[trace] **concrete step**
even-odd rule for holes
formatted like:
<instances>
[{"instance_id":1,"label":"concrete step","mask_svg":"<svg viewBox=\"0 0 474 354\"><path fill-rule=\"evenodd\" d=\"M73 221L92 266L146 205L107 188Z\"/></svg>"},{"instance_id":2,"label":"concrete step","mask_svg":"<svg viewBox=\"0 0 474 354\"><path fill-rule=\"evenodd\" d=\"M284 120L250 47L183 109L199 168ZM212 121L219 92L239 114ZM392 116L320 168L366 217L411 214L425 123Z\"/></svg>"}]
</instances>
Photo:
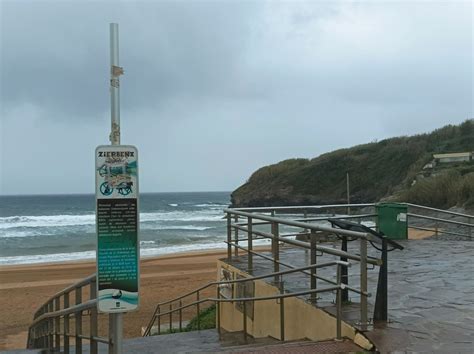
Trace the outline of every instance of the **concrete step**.
<instances>
[{"instance_id":1,"label":"concrete step","mask_svg":"<svg viewBox=\"0 0 474 354\"><path fill-rule=\"evenodd\" d=\"M124 340L123 345L123 353L141 353L145 354L158 353L162 354L175 353L221 353L225 352L230 353L313 353L317 352L332 353L363 352L363 350L351 341L342 341L338 342L334 341L318 342L305 341L291 342L280 342L272 338L254 339L249 337L247 343L235 342L227 338L221 341L215 329L198 331L177 333L157 336L144 337ZM99 345L99 353L107 353L108 348L104 345ZM89 349L86 345L82 353L89 353ZM236 333L236 338L243 336Z\"/></svg>"}]
</instances>

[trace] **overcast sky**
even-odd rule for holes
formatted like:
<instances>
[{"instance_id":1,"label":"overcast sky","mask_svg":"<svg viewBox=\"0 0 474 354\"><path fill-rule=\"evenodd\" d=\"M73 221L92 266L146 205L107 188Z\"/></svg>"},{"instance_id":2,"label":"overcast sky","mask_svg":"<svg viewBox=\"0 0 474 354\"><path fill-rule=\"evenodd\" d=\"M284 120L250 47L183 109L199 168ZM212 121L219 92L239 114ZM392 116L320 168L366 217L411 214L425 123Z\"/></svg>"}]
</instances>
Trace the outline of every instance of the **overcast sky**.
<instances>
[{"instance_id":1,"label":"overcast sky","mask_svg":"<svg viewBox=\"0 0 474 354\"><path fill-rule=\"evenodd\" d=\"M335 149L395 136L427 132L450 123L457 124L473 116L473 2L393 1L342 2L188 1L171 2L143 1L16 1L1 1L1 57L0 194L94 193L94 150L97 145L109 144L110 119L109 102L109 22L118 22L120 27L120 64L126 70L121 79L122 144L135 144L139 150L141 192L234 190L259 167L293 157L312 157Z\"/></svg>"}]
</instances>

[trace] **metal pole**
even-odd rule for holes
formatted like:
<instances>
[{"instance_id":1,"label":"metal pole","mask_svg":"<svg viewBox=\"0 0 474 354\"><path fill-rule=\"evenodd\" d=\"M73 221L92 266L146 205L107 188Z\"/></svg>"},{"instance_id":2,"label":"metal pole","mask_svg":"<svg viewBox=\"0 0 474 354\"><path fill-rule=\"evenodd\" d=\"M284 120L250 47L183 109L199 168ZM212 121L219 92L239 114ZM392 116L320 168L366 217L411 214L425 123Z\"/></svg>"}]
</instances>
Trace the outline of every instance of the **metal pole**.
<instances>
[{"instance_id":1,"label":"metal pole","mask_svg":"<svg viewBox=\"0 0 474 354\"><path fill-rule=\"evenodd\" d=\"M113 350L112 354L122 354L122 350L123 322L123 313L114 313L116 314L111 314L113 318L114 323L113 330L113 337L114 341Z\"/></svg>"},{"instance_id":2,"label":"metal pole","mask_svg":"<svg viewBox=\"0 0 474 354\"><path fill-rule=\"evenodd\" d=\"M348 281L349 277L348 274L348 270L345 266L341 271L342 272L341 277L341 278L343 284L348 285ZM346 236L342 236L341 247L341 251L348 253L347 252L347 245L348 247L347 241L348 243L347 238ZM348 289L346 288L342 290L342 301L345 303L349 302L349 296ZM347 262L347 258L345 257L340 257L340 261Z\"/></svg>"},{"instance_id":3,"label":"metal pole","mask_svg":"<svg viewBox=\"0 0 474 354\"><path fill-rule=\"evenodd\" d=\"M120 83L119 76L123 74L123 69L119 65L119 41L118 24L114 23L110 23L110 57L111 73L110 83L111 105L111 128L110 141L112 145L120 145Z\"/></svg>"},{"instance_id":4,"label":"metal pole","mask_svg":"<svg viewBox=\"0 0 474 354\"><path fill-rule=\"evenodd\" d=\"M232 229L231 222L232 222L230 213L227 213L227 257L228 261L231 261L232 259L232 244L231 246L232 238Z\"/></svg>"},{"instance_id":5,"label":"metal pole","mask_svg":"<svg viewBox=\"0 0 474 354\"><path fill-rule=\"evenodd\" d=\"M336 337L337 341L342 339L341 330L342 304L342 293L341 289L342 283L341 284L342 278L341 266L339 263L337 266L337 282L338 286L336 298ZM361 297L363 296L362 294Z\"/></svg>"},{"instance_id":6,"label":"metal pole","mask_svg":"<svg viewBox=\"0 0 474 354\"><path fill-rule=\"evenodd\" d=\"M253 246L253 232L252 228L253 228L252 222L253 222L251 217L247 217L248 223L247 225L248 231L247 237L248 241L248 250L252 252ZM248 259L248 270L249 274L253 274L253 254L249 251L247 255Z\"/></svg>"},{"instance_id":7,"label":"metal pole","mask_svg":"<svg viewBox=\"0 0 474 354\"><path fill-rule=\"evenodd\" d=\"M238 228L236 228L234 229L235 239L235 245L238 246L239 242L239 232ZM238 252L239 248L237 247L234 248L234 253L236 257L238 256ZM234 217L235 224L237 224L240 216L236 215Z\"/></svg>"},{"instance_id":8,"label":"metal pole","mask_svg":"<svg viewBox=\"0 0 474 354\"><path fill-rule=\"evenodd\" d=\"M283 341L285 340L285 316L284 301L284 297L280 298L280 340ZM282 281L280 288L280 293L283 294L284 294L284 285Z\"/></svg>"},{"instance_id":9,"label":"metal pole","mask_svg":"<svg viewBox=\"0 0 474 354\"><path fill-rule=\"evenodd\" d=\"M361 330L364 331L367 329L367 322L368 318L367 313L367 297L363 294L367 293L367 241L365 238L361 238L360 241L360 291L362 292L360 296L360 302Z\"/></svg>"},{"instance_id":10,"label":"metal pole","mask_svg":"<svg viewBox=\"0 0 474 354\"><path fill-rule=\"evenodd\" d=\"M313 265L317 263L316 244L317 246L317 236L314 230L311 230L310 235L310 243L311 247L310 254L310 264ZM311 268L310 273L310 289L312 290L316 290L317 288L317 269L315 268ZM312 303L316 303L317 299L317 293L311 293L311 301Z\"/></svg>"},{"instance_id":11,"label":"metal pole","mask_svg":"<svg viewBox=\"0 0 474 354\"><path fill-rule=\"evenodd\" d=\"M119 40L118 23L110 23L110 51L111 77L110 82L111 104L111 128L110 141L112 145L120 145L120 82L119 78L123 73L123 69L119 65ZM112 354L122 354L123 322L123 313L111 313L109 319L109 326L113 327L108 329L111 336L112 344Z\"/></svg>"},{"instance_id":12,"label":"metal pole","mask_svg":"<svg viewBox=\"0 0 474 354\"><path fill-rule=\"evenodd\" d=\"M272 249L272 256L274 260L274 265L273 269L274 273L279 272L279 224L275 222L272 222L271 226L271 230L273 237L271 241ZM279 277L277 274L274 278L274 283L279 283Z\"/></svg>"}]
</instances>

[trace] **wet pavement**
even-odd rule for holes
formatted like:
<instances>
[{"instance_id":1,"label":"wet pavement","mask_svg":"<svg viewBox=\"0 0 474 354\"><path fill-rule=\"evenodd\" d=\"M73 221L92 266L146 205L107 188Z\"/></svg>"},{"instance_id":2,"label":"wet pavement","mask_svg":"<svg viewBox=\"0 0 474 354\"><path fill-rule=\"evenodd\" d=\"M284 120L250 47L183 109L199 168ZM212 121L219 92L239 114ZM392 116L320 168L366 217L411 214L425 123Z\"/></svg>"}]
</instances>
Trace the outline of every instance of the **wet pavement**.
<instances>
[{"instance_id":1,"label":"wet pavement","mask_svg":"<svg viewBox=\"0 0 474 354\"><path fill-rule=\"evenodd\" d=\"M389 253L388 284L388 292L389 322L371 326L366 334L373 340L381 351L402 351L468 353L474 353L474 241L412 240L399 242L406 248L402 251L396 250ZM303 249L286 247L281 247L280 261L299 267L309 264L309 253ZM300 291L309 289L309 276L301 273L295 273L284 277L284 287L286 291ZM356 293L350 293L351 304L344 307L345 319L355 325L359 320L359 311L358 307L359 297ZM371 318L374 304L378 277L378 266L368 271L368 288L372 295L369 299L369 318ZM272 271L272 263L262 258L254 256L254 275L264 274ZM349 270L349 285L359 288L359 262L351 261L352 266ZM335 295L331 293L323 293L317 304L332 313ZM247 256L241 256L230 263L246 272ZM317 270L319 275L335 280L335 267ZM359 241L349 242L349 252L358 253ZM336 257L325 255L318 258L317 263L336 259ZM379 257L379 253L369 245L369 255ZM318 288L331 285L318 280ZM323 245L339 249L340 245L332 243ZM281 270L289 269L281 266Z\"/></svg>"}]
</instances>

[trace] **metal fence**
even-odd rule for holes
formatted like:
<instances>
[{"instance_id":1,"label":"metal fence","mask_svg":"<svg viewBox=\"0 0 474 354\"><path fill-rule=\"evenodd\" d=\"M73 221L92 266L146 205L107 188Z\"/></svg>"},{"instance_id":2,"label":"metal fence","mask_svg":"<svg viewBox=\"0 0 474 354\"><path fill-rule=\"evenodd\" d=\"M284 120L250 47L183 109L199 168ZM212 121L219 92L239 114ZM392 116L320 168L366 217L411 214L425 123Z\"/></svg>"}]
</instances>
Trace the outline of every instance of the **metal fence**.
<instances>
[{"instance_id":1,"label":"metal fence","mask_svg":"<svg viewBox=\"0 0 474 354\"><path fill-rule=\"evenodd\" d=\"M377 216L374 203L366 204L341 204L314 206L294 206L272 207L225 209L227 224L227 260L230 261L241 254L247 255L247 269L251 275L255 256L271 261L273 272L260 276L234 280L213 282L170 301L162 302L158 304L143 335L150 335L152 327L157 323L160 334L162 321L168 321L169 329L174 331L173 316L178 316L179 330L183 330L183 311L193 309L199 314L203 305L211 303L216 304L218 315L218 329L220 320L219 309L221 303L240 301L243 305L244 313L248 302L271 300L277 299L283 303L285 298L307 295L315 302L318 293L332 291L336 292L337 322L341 321L340 307L347 298L347 292L354 292L360 295L360 328L365 330L370 320L368 316L367 299L370 295L367 289L367 265L383 266L383 260L387 263L385 254L379 258L367 257L367 243L381 243L380 239L369 233L350 231L322 225L322 221L345 219L363 223L372 228L377 230ZM108 338L98 336L98 318L96 292L96 278L94 274L56 293L44 303L36 312L28 333L27 348L45 348L51 351L62 351L68 353L73 344L76 353L82 352L83 341L88 341L90 353L97 353L99 342L109 345L109 352L114 352L114 324L109 318ZM427 207L404 202L408 208L408 228L429 231L436 235L450 235L469 240L474 236L473 215ZM248 298L236 297L225 299L220 296L219 287L226 284L252 281L264 278L273 278L275 284L279 284L280 293L269 297L252 297ZM309 264L304 267L299 267L280 260L280 246L285 244L309 250L310 256ZM310 277L310 284L307 291L293 292L283 289L282 277L293 272L300 272ZM322 245L319 241L327 234L333 234L359 242L358 252L349 252L345 249L336 249ZM349 286L347 270L349 260L359 263L360 271L357 288ZM270 255L255 248L254 242L263 239L270 240ZM336 266L335 279L321 276L316 270L331 266ZM340 260L333 263L317 263L318 254L336 255ZM216 292L216 297L203 296L212 286ZM281 337L284 338L284 306L279 316L283 320ZM317 279L328 286L321 289L317 288ZM244 315L243 326L244 337L247 337L246 321ZM433 225L428 227L419 224L420 221ZM341 336L339 327L335 337ZM198 315L196 326L200 327ZM88 291L88 300L83 298ZM282 272L281 267L288 268Z\"/></svg>"},{"instance_id":2,"label":"metal fence","mask_svg":"<svg viewBox=\"0 0 474 354\"><path fill-rule=\"evenodd\" d=\"M51 352L60 352L69 353L72 345L75 353L82 353L84 340L88 341L90 353L98 353L98 342L109 344L109 348L112 352L114 343L109 338L99 337L98 332L98 318L96 292L96 275L93 274L88 277L62 290L51 297L35 312L33 322L30 326L28 332L27 348L32 349L46 349ZM83 298L88 288L89 295L87 300ZM86 332L84 327L88 327ZM88 323L84 322L88 319Z\"/></svg>"},{"instance_id":3,"label":"metal fence","mask_svg":"<svg viewBox=\"0 0 474 354\"><path fill-rule=\"evenodd\" d=\"M221 313L220 308L221 303L229 302L242 304L242 331L244 340L247 340L248 335L247 326L247 302L275 300L279 301L280 336L279 340L285 340L285 309L284 300L288 298L308 295L313 296L325 292L336 292L336 329L335 338L341 339L342 334L341 330L342 316L342 292L345 288L341 278L342 273L341 269L350 266L348 262L335 261L316 264L289 270L276 272L258 276L225 281L218 281L209 283L202 287L170 301L166 301L158 304L150 321L144 332L143 336L150 336L153 326L157 325L157 334L161 334L161 328L162 318L167 318L170 332L184 330L182 325L183 319L182 314L185 309L194 307L196 310L196 314L200 314L200 305L207 303L215 304L216 310L217 329L220 332ZM287 274L309 270L314 270L320 268L330 267L335 266L337 275L333 286L329 286L321 289L312 289L304 291L294 292L286 292L284 288L282 277ZM279 278L278 286L280 294L256 297L243 297L222 298L220 288L228 284L244 283L267 278ZM216 291L216 297L200 298L200 293L210 287L215 287ZM178 328L173 328L173 314L178 315ZM186 304L183 304L183 300L189 297L197 299ZM354 290L364 296L370 296L370 294ZM197 316L197 329L200 329L199 316Z\"/></svg>"}]
</instances>

